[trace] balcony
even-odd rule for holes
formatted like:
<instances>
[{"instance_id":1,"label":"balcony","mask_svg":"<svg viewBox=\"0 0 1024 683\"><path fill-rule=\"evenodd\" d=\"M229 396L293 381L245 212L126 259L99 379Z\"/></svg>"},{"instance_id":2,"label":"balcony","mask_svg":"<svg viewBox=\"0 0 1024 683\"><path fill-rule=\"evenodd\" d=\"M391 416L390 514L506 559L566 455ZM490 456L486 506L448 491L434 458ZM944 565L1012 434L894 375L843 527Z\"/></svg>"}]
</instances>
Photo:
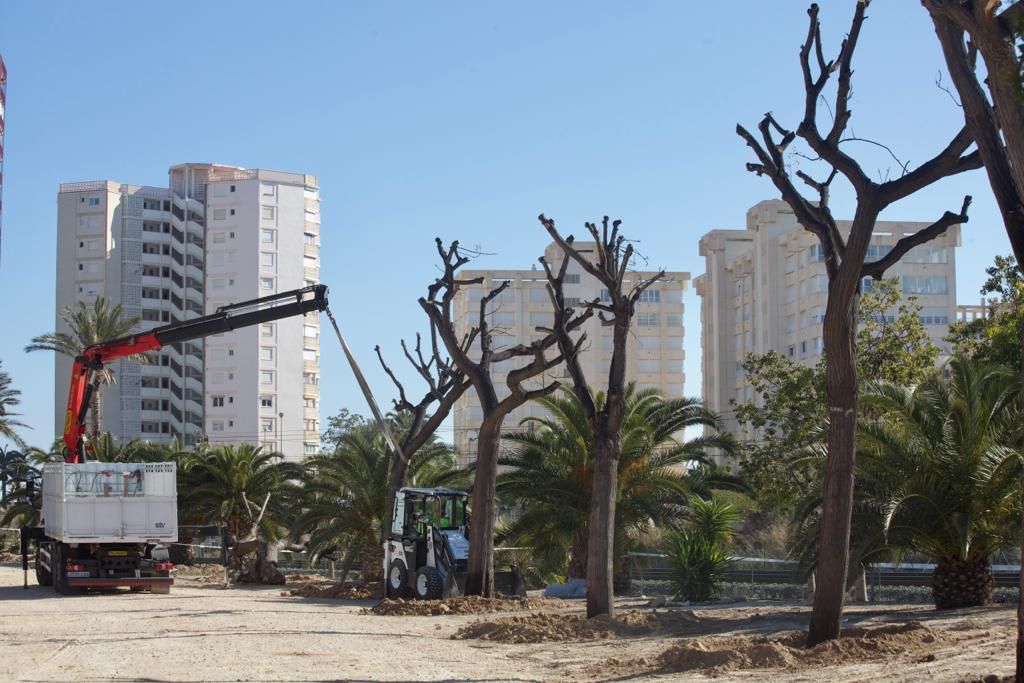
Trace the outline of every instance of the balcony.
<instances>
[{"instance_id":1,"label":"balcony","mask_svg":"<svg viewBox=\"0 0 1024 683\"><path fill-rule=\"evenodd\" d=\"M319 258L320 254L320 249L319 245L304 244L304 255L310 257Z\"/></svg>"}]
</instances>

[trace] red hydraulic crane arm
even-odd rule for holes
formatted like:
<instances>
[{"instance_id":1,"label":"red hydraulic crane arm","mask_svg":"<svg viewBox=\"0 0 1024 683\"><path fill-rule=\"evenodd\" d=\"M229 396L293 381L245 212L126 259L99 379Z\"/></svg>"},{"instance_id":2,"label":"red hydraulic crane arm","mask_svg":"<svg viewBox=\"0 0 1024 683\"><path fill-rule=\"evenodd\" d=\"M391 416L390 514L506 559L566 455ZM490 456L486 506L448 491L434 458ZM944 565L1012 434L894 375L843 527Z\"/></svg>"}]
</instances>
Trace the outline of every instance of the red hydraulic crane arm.
<instances>
[{"instance_id":1,"label":"red hydraulic crane arm","mask_svg":"<svg viewBox=\"0 0 1024 683\"><path fill-rule=\"evenodd\" d=\"M92 394L96 389L94 374L110 361L133 355L161 349L163 346L314 311L324 311L328 306L326 285L316 285L218 308L214 314L154 328L146 332L100 343L86 348L74 361L71 378L63 438L66 450L65 462L77 463L86 461L85 445L86 419Z\"/></svg>"}]
</instances>

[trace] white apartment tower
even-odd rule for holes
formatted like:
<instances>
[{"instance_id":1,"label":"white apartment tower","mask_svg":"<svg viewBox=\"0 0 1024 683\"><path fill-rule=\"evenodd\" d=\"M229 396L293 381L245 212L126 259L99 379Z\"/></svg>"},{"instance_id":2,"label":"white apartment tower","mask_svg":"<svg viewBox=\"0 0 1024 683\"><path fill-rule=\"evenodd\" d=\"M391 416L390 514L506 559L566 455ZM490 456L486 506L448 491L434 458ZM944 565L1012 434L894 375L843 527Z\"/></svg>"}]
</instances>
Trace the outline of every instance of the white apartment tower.
<instances>
[{"instance_id":1,"label":"white apartment tower","mask_svg":"<svg viewBox=\"0 0 1024 683\"><path fill-rule=\"evenodd\" d=\"M168 189L103 181L61 184L58 199L56 311L101 297L122 306L124 316L142 318L141 330L213 313L220 306L319 283L319 191L315 176L208 164L183 164L170 167ZM190 445L204 438L213 443L256 443L297 460L317 450L319 442L319 319L315 313L164 347L148 365L119 360L114 367L117 383L103 389L102 428L125 440L167 441L176 436ZM71 359L56 354L55 428L62 434ZM57 331L66 331L58 316Z\"/></svg>"},{"instance_id":2,"label":"white apartment tower","mask_svg":"<svg viewBox=\"0 0 1024 683\"><path fill-rule=\"evenodd\" d=\"M810 367L819 361L823 347L821 328L827 299L827 276L818 239L800 226L788 205L779 199L760 202L747 212L747 230L711 230L700 239L700 254L705 257L706 271L693 282L701 299L703 398L708 407L721 414L727 431L738 432L732 403L753 400L753 390L740 367L748 354L763 354L772 350ZM917 297L921 316L934 342L944 350L948 345L941 338L947 334L949 322L956 320L955 248L960 244L960 226L952 226L943 236L909 251L896 265L888 270L884 277L901 279L904 295ZM886 254L900 238L928 226L928 222L879 221L876 226L867 257L870 262ZM848 233L849 221L838 221L840 232Z\"/></svg>"},{"instance_id":3,"label":"white apartment tower","mask_svg":"<svg viewBox=\"0 0 1024 683\"><path fill-rule=\"evenodd\" d=\"M627 381L635 381L640 388L658 388L665 397L682 397L684 381L683 320L683 295L689 284L689 273L669 272L666 277L641 295L632 324L627 359ZM535 267L531 270L467 270L459 272L459 279L483 278L482 283L459 288L453 307L457 334L461 337L478 324L481 298L505 281L511 284L491 303L488 323L492 327L495 351L518 344L528 344L544 336L536 328L551 325L553 315L543 270ZM605 386L612 347L612 331L594 316L581 327L589 340L580 356L584 373L597 389ZM454 408L454 441L461 465L475 460L476 436L483 414L472 388L462 396ZM582 301L608 298L598 281L571 261L566 273L565 292L567 305L577 306ZM529 358L494 364L492 370L499 399L510 394L504 380L509 370L528 364ZM515 431L524 417L544 415L543 409L538 404L528 403L505 418L504 431ZM566 386L571 386L562 366L534 380L529 389L544 386L557 378ZM560 247L553 242L545 251L545 259L557 269L564 257ZM655 273L641 272L627 275L627 285L651 277ZM594 252L595 244L577 242L576 247L583 253Z\"/></svg>"}]
</instances>

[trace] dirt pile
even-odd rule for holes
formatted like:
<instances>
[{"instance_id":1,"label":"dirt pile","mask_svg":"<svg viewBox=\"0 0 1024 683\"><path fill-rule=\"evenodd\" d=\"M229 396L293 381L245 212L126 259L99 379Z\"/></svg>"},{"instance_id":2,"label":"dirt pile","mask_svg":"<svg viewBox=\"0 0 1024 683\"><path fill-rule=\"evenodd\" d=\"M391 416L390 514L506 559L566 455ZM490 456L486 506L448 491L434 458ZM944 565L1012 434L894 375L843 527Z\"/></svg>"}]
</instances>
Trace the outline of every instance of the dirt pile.
<instances>
[{"instance_id":1,"label":"dirt pile","mask_svg":"<svg viewBox=\"0 0 1024 683\"><path fill-rule=\"evenodd\" d=\"M646 635L658 633L675 633L692 629L700 620L693 612L686 610L660 612L635 610L624 612L614 619L603 616L590 619L578 614L553 614L545 612L506 618L494 621L479 621L461 628L453 635L452 639L472 639L511 643L530 643L575 640L589 640Z\"/></svg>"},{"instance_id":2,"label":"dirt pile","mask_svg":"<svg viewBox=\"0 0 1024 683\"><path fill-rule=\"evenodd\" d=\"M335 582L318 575L287 575L287 584L296 586L280 594L284 596L291 596L322 599L355 600L365 600L379 598L383 592L379 583L371 584L366 584L355 582Z\"/></svg>"},{"instance_id":3,"label":"dirt pile","mask_svg":"<svg viewBox=\"0 0 1024 683\"><path fill-rule=\"evenodd\" d=\"M426 601L397 599L386 599L371 609L364 610L364 613L388 616L433 616L449 614L480 614L498 612L508 612L564 609L566 605L563 600L547 598L527 598L515 596L503 596L488 598L477 596L463 596L442 600L430 600Z\"/></svg>"},{"instance_id":4,"label":"dirt pile","mask_svg":"<svg viewBox=\"0 0 1024 683\"><path fill-rule=\"evenodd\" d=\"M20 564L22 557L20 553L0 552L0 563L7 563L18 562L20 566ZM30 557L30 563L31 561L31 555Z\"/></svg>"},{"instance_id":5,"label":"dirt pile","mask_svg":"<svg viewBox=\"0 0 1024 683\"><path fill-rule=\"evenodd\" d=\"M220 564L199 564L190 566L180 565L175 567L174 574L177 579L185 579L202 584L223 584L224 580L224 566Z\"/></svg>"},{"instance_id":6,"label":"dirt pile","mask_svg":"<svg viewBox=\"0 0 1024 683\"><path fill-rule=\"evenodd\" d=\"M827 642L809 649L803 647L806 637L806 632L794 631L771 636L751 636L692 638L667 650L653 662L664 672L678 672L700 670L713 675L744 669L776 668L797 669L826 667L874 659L889 658L899 655L910 655L918 658L925 655L939 643L951 639L947 635L937 632L918 622L870 628L855 628L844 631L840 639ZM635 671L653 663L649 660L634 661L635 668L624 662L610 662L612 667L621 670L620 664L626 664L625 668Z\"/></svg>"}]
</instances>

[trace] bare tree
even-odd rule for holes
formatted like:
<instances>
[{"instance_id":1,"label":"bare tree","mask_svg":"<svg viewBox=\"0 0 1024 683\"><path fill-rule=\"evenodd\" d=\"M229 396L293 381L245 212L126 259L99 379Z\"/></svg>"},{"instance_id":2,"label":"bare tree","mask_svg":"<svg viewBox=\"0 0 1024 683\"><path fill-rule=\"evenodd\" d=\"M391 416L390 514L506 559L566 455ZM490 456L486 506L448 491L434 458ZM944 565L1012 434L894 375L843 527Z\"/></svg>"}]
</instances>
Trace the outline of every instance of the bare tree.
<instances>
[{"instance_id":1,"label":"bare tree","mask_svg":"<svg viewBox=\"0 0 1024 683\"><path fill-rule=\"evenodd\" d=\"M471 385L465 374L446 356L442 354L439 344L436 324L432 318L430 324L430 350L425 354L421 335L417 333L415 347L411 352L405 341L401 342L404 355L420 377L427 385L427 392L415 403L409 399L404 386L384 360L379 345L375 347L379 362L397 388L399 396L392 402L396 411L408 413L412 419L407 431L401 437L398 451L393 453L386 500L386 510L382 520L382 540L386 538L392 528L395 498L399 489L405 484L409 461L421 447L429 441L459 399ZM430 412L436 402L436 407Z\"/></svg>"},{"instance_id":2,"label":"bare tree","mask_svg":"<svg viewBox=\"0 0 1024 683\"><path fill-rule=\"evenodd\" d=\"M597 245L597 262L587 259L574 245L573 235L563 238L556 229L554 221L541 214L538 219L565 254L557 274L544 258L540 259L548 277L548 289L555 312L552 331L555 335L576 395L593 434L593 460L594 464L586 573L588 618L604 614L614 616L613 587L613 563L615 504L619 458L621 454L620 432L625 412L625 372L628 335L637 300L644 291L664 276L664 270L644 279L628 270L635 250L619 232L620 220L613 221L609 231L609 218L605 215L601 228L591 222L584 225ZM572 339L571 309L566 306L563 291L564 276L570 258L603 285L608 294L606 302L600 299L583 304L587 312L597 311L602 323L613 327L612 353L604 405L599 407L581 366L578 351L584 338Z\"/></svg>"},{"instance_id":3,"label":"bare tree","mask_svg":"<svg viewBox=\"0 0 1024 683\"><path fill-rule=\"evenodd\" d=\"M952 80L960 99L966 124L977 144L1017 262L1024 265L1024 100L1021 77L1024 73L1024 57L1016 44L1024 30L1024 4L1017 3L999 14L1000 2L992 0L922 0L922 4L929 12ZM1024 682L1024 600L1018 605L1018 622L1016 650L1016 679ZM976 68L979 52L984 62L987 76L982 83ZM1024 523L1021 525L1021 557L1024 562ZM1018 588L1024 596L1024 571ZM1017 369L1024 383L1024 366Z\"/></svg>"},{"instance_id":4,"label":"bare tree","mask_svg":"<svg viewBox=\"0 0 1024 683\"><path fill-rule=\"evenodd\" d=\"M977 144L1018 263L1024 263L1024 134L1024 101L1021 88L1022 60L1014 45L1015 33L1021 29L1013 23L1024 23L1024 5L1016 5L1001 14L996 14L1001 3L991 0L921 0L932 19L952 81L960 99L967 127ZM983 85L976 68L978 54L984 59L987 76Z\"/></svg>"},{"instance_id":5,"label":"bare tree","mask_svg":"<svg viewBox=\"0 0 1024 683\"><path fill-rule=\"evenodd\" d=\"M454 299L459 289L468 285L484 283L482 278L458 279L456 272L470 260L460 252L457 240L447 250L438 238L435 244L443 263L443 274L428 288L428 296L419 300L455 366L472 384L482 409L482 421L478 432L473 499L473 522L470 528L470 552L467 569L466 594L492 596L494 591L493 546L495 507L495 485L502 424L507 415L530 400L550 394L560 385L557 381L529 390L523 383L562 364L562 355L547 358L546 351L555 346L555 335L550 333L528 345L521 344L497 350L493 346L493 333L488 320L489 307L510 284L507 280L481 298L476 323L460 339L456 332L452 309ZM526 364L510 371L504 379L510 395L500 400L491 373L493 364L520 358ZM586 310L565 324L570 329L577 329L592 313ZM479 342L479 357L473 348L474 342Z\"/></svg>"},{"instance_id":6,"label":"bare tree","mask_svg":"<svg viewBox=\"0 0 1024 683\"><path fill-rule=\"evenodd\" d=\"M854 478L854 441L858 401L858 382L854 357L855 319L862 277L879 278L910 249L943 234L950 226L966 222L970 197L965 197L959 213L947 212L932 225L899 240L888 254L873 262L864 262L877 218L884 208L946 177L980 167L981 161L977 151L966 153L974 139L965 127L939 154L895 179L875 183L843 148L844 135L852 114L850 104L853 55L870 0L858 0L849 32L835 60L825 61L816 4L810 5L808 33L799 53L805 92L804 115L795 132L784 129L769 112L759 124L760 140L738 124L737 132L755 152L758 162L746 164L749 171L769 177L793 211L800 225L817 237L822 247L829 284L823 330L829 422L817 578L808 642L810 646L839 636L846 581ZM857 196L857 205L848 235L842 235L829 207L830 186L839 174L847 180ZM799 136L831 170L823 181L801 170L792 175L784 160L785 149ZM832 126L822 134L818 125L818 103L833 74L837 74ZM813 198L806 197L797 190L793 175L812 189Z\"/></svg>"}]
</instances>

